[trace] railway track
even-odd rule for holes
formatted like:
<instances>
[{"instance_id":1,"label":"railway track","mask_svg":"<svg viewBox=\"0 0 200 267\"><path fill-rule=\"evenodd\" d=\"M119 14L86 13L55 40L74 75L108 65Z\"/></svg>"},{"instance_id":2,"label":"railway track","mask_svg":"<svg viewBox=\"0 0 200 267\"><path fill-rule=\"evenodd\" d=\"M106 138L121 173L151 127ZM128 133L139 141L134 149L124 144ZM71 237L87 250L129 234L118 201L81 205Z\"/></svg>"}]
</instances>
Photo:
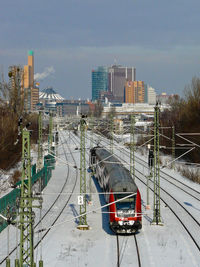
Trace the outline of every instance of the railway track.
<instances>
[{"instance_id":1,"label":"railway track","mask_svg":"<svg viewBox=\"0 0 200 267\"><path fill-rule=\"evenodd\" d=\"M51 225L46 231L42 237L36 244L34 247L34 249L36 249L43 239L44 239L51 229L51 227L53 227L58 220L61 215L69 202L74 191L77 183L78 177L78 172L76 168L76 176L74 184L70 194L69 194L67 199L65 201L63 206L59 212L57 216L53 221L51 224ZM70 152L72 158L74 162L74 166L76 166L76 163L70 148L67 143L66 140L63 134L63 138L65 139L65 142L63 143L67 144L67 146ZM67 161L66 151L63 146L63 151L66 159ZM69 177L69 165L68 168L68 172L67 177ZM62 191L58 194L61 195L63 191L65 187L64 187ZM66 183L65 184L66 186Z\"/></svg>"},{"instance_id":2,"label":"railway track","mask_svg":"<svg viewBox=\"0 0 200 267\"><path fill-rule=\"evenodd\" d=\"M174 186L179 189L187 195L197 200L198 201L200 201L200 192L197 190L184 183L173 176L170 175L164 172L161 167L160 174L160 178L164 180L168 183ZM145 169L146 170L145 174L147 177L149 168L147 162L145 161L141 158L135 155L135 162L143 166ZM130 153L127 149L123 148L120 147L120 149L116 147L115 149L119 151L120 153L123 152L129 159L130 157ZM107 143L107 145L109 145L109 141L104 137L101 136L103 142ZM117 143L116 143L117 145L119 144Z\"/></svg>"},{"instance_id":3,"label":"railway track","mask_svg":"<svg viewBox=\"0 0 200 267\"><path fill-rule=\"evenodd\" d=\"M62 195L62 193L66 187L69 177L69 165L67 168L67 175L63 185L60 191L55 199L50 206L42 216L39 221L35 224L34 229L35 231L37 227L40 226L42 220L44 220L49 213L50 215L50 212L52 209L56 204ZM78 172L76 169L76 177L74 185L72 191L67 200L61 209L59 213L56 218L55 218L51 224L51 228L54 225L61 215L64 209L68 203L72 195L76 185L78 177ZM35 243L34 249L36 249L41 242L49 232L50 231L50 227L42 236L40 240ZM16 246L9 252L9 256L18 248L19 244L18 242L18 246ZM0 261L0 267L1 265L1 264L5 263L6 259L7 259L8 255L6 257L1 260ZM76 164L74 158L69 146L68 145L68 150L69 150L73 160L76 166ZM63 145L63 152L65 156L65 157L67 161L67 154ZM66 138L64 143L66 143L67 145Z\"/></svg>"},{"instance_id":4,"label":"railway track","mask_svg":"<svg viewBox=\"0 0 200 267\"><path fill-rule=\"evenodd\" d=\"M200 253L200 245L196 237L198 237L198 234L200 230L200 224L198 220L178 201L174 198L171 194L161 187L161 192L162 196L161 199L163 202L171 211L179 221L191 238L199 251ZM146 185L146 183L138 176L135 177L141 181L139 182L141 182ZM150 189L153 193L153 188L150 187ZM172 205L168 204L171 202L172 203L173 201L173 205L171 204ZM176 208L172 208L177 206L178 203L178 207L175 209ZM144 175L141 173L140 171L140 175ZM192 227L192 232L191 230Z\"/></svg>"},{"instance_id":5,"label":"railway track","mask_svg":"<svg viewBox=\"0 0 200 267\"><path fill-rule=\"evenodd\" d=\"M123 260L125 251L127 252L127 246L128 242L131 242L131 244L129 247L129 249L130 253L126 253L127 256L127 254L131 255L130 259L130 263L132 264L134 260L134 263L138 262L138 265L133 265L136 266L141 267L141 263L139 249L136 235L135 234L130 236L116 234L117 252L117 267L124 266L123 264ZM79 137L74 135L71 135L72 141L73 141L76 146L77 144L77 140L79 143ZM133 247L135 247L136 255L136 259L133 260ZM87 151L86 153L89 155L89 154Z\"/></svg>"},{"instance_id":6,"label":"railway track","mask_svg":"<svg viewBox=\"0 0 200 267\"><path fill-rule=\"evenodd\" d=\"M117 267L124 266L126 265L124 263L123 265L123 260L125 251L126 251L126 255L130 255L130 261L131 265L132 265L134 261L134 266L142 267L141 266L141 262L138 244L136 235L135 234L130 236L120 235L116 235L117 249ZM135 246L135 249L134 248ZM135 251L135 254L134 252ZM127 262L127 259L126 260Z\"/></svg>"},{"instance_id":7,"label":"railway track","mask_svg":"<svg viewBox=\"0 0 200 267\"><path fill-rule=\"evenodd\" d=\"M179 201L162 187L160 187L162 196L161 199L166 206L168 207L178 220L186 231L194 243L199 252L200 252L200 245L198 241L198 237L200 229L200 225L199 220L196 219ZM142 178L144 177L144 176L143 172L137 169L135 169L138 174L139 175L135 175L137 179L145 185L147 185L146 184ZM118 157L121 161L126 163L127 161L123 158L121 156L117 155ZM153 193L153 183L150 179L151 183L150 189ZM123 152L126 157L128 152L126 153ZM193 197L193 195L189 194L191 197ZM125 150L120 150L120 152L124 151ZM194 190L194 191L198 193L198 191ZM196 200L200 201L198 198ZM104 141L106 144L105 140ZM192 231L191 229L192 226Z\"/></svg>"},{"instance_id":8,"label":"railway track","mask_svg":"<svg viewBox=\"0 0 200 267\"><path fill-rule=\"evenodd\" d=\"M179 180L175 178L175 177L168 174L161 170L163 169L161 167L160 174L160 178L164 180L170 184L181 190L183 192L193 198L199 201L200 201L200 192L197 190L191 187ZM135 155L136 162L142 165L146 170L146 174L147 176L148 172L149 167L147 163L147 162L140 158L136 156ZM129 152L127 150L122 148L123 151L126 156L129 156Z\"/></svg>"}]
</instances>

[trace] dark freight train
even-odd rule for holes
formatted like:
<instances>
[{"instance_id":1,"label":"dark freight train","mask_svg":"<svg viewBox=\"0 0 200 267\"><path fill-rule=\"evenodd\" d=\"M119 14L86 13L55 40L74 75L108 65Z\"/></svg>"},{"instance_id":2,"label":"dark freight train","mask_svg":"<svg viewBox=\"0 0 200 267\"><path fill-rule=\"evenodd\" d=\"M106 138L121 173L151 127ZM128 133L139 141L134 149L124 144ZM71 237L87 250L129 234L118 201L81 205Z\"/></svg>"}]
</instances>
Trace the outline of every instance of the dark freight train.
<instances>
[{"instance_id":1,"label":"dark freight train","mask_svg":"<svg viewBox=\"0 0 200 267\"><path fill-rule=\"evenodd\" d=\"M108 151L106 149L98 147L94 147L90 152L90 162L92 166L99 184L105 193L105 198L107 203L111 203L109 206L109 221L111 229L116 233L134 233L142 228L141 199L140 193L128 170L123 166L121 162Z\"/></svg>"}]
</instances>

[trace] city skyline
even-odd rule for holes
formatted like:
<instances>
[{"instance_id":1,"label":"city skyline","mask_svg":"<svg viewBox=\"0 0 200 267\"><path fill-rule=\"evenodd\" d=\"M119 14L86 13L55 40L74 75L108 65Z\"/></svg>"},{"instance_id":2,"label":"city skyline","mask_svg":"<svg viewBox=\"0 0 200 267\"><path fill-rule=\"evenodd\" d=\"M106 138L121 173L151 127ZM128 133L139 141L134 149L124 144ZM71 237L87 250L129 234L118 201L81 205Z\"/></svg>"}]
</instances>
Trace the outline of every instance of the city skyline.
<instances>
[{"instance_id":1,"label":"city skyline","mask_svg":"<svg viewBox=\"0 0 200 267\"><path fill-rule=\"evenodd\" d=\"M35 73L43 73L47 67L51 70L51 75L44 77L40 82L40 90L52 85L64 98L79 98L83 99L91 98L91 70L97 66L118 64L125 66L134 66L137 70L137 80L141 80L155 88L158 94L164 92L171 94L183 94L184 87L190 83L193 76L199 77L200 69L199 55L200 51L200 39L198 26L200 21L198 11L200 7L200 2L196 0L178 0L167 2L148 0L140 1L128 0L124 1L114 0L90 1L72 0L49 4L46 0L30 2L23 0L1 3L1 25L0 32L1 36L0 53L0 69L4 73L7 80L8 67L12 65L25 65L28 51L33 49L35 56ZM18 16L18 9L21 15Z\"/></svg>"}]
</instances>

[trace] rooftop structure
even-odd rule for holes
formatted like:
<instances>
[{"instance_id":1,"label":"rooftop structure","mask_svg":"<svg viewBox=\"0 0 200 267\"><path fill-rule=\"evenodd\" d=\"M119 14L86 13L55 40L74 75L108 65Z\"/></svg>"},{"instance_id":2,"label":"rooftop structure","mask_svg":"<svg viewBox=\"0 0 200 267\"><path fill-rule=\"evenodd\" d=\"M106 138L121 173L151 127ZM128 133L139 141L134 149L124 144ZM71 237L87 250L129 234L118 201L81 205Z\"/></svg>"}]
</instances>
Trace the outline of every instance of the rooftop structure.
<instances>
[{"instance_id":1,"label":"rooftop structure","mask_svg":"<svg viewBox=\"0 0 200 267\"><path fill-rule=\"evenodd\" d=\"M42 100L40 99L47 100L53 100L55 101L60 100L58 101L62 100L61 101L65 99L57 93L56 92L52 87L49 87L47 88L43 90L41 90L43 91L39 93L39 99Z\"/></svg>"}]
</instances>

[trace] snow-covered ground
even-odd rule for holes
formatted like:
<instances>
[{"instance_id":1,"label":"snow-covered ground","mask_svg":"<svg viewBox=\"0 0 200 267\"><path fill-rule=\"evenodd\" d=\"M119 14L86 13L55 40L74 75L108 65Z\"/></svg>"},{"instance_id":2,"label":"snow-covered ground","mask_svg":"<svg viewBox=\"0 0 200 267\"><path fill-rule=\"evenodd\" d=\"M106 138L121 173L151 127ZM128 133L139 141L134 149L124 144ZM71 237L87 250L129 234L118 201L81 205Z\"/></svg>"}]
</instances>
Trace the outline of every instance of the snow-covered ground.
<instances>
[{"instance_id":1,"label":"snow-covered ground","mask_svg":"<svg viewBox=\"0 0 200 267\"><path fill-rule=\"evenodd\" d=\"M44 266L55 267L75 266L80 267L84 266L91 267L97 266L106 267L110 267L117 266L117 246L116 237L108 227L108 216L106 208L101 209L101 206L105 204L104 198L98 184L95 179L92 179L92 204L87 204L87 220L90 230L77 230L78 221L75 217L79 214L79 207L77 202L77 198L80 189L79 182L76 183L74 191L68 204L65 203L75 183L76 175L76 171L73 167L74 163L69 151L69 147L73 152L73 156L79 167L80 156L75 148L78 143L78 137L69 138L68 133L63 131L64 136L60 135L60 143L58 147L58 157L57 164L48 185L44 190L43 195L44 200L43 205L43 214L55 199L60 190L64 184L69 169L69 179L60 198L52 208L48 216L45 217L41 225L37 227L36 231L40 228L48 228L56 217L61 209L64 208L61 215L42 242L42 257L44 261ZM200 266L200 252L194 244L190 237L180 223L165 204L161 201L161 211L163 226L150 225L154 214L152 212L153 194L150 190L150 196L151 210L146 210L143 206L143 227L136 236L140 253L141 266L170 267L179 267ZM137 254L135 249L133 236L120 236L120 267L133 266L137 266ZM0 234L0 260L4 258L7 254L7 229ZM146 186L138 180L135 180L140 190L144 206L146 202ZM16 229L10 225L10 249L16 245ZM184 193L176 191L176 193L182 202L194 203L194 200L188 196L186 201ZM35 258L40 259L41 247L35 249ZM195 214L200 220L200 210L195 202ZM169 171L171 175L174 175L185 182L185 179L173 171ZM13 267L16 256L14 252L10 257ZM200 193L200 186L189 181L188 183L193 185ZM35 244L39 237L36 232L35 237ZM89 140L86 145L89 149L90 141ZM63 147L66 151L67 159L65 157ZM88 172L87 180L91 179ZM87 186L87 191L89 194L89 189ZM65 163L70 162L69 166ZM193 209L193 207L188 208Z\"/></svg>"}]
</instances>

